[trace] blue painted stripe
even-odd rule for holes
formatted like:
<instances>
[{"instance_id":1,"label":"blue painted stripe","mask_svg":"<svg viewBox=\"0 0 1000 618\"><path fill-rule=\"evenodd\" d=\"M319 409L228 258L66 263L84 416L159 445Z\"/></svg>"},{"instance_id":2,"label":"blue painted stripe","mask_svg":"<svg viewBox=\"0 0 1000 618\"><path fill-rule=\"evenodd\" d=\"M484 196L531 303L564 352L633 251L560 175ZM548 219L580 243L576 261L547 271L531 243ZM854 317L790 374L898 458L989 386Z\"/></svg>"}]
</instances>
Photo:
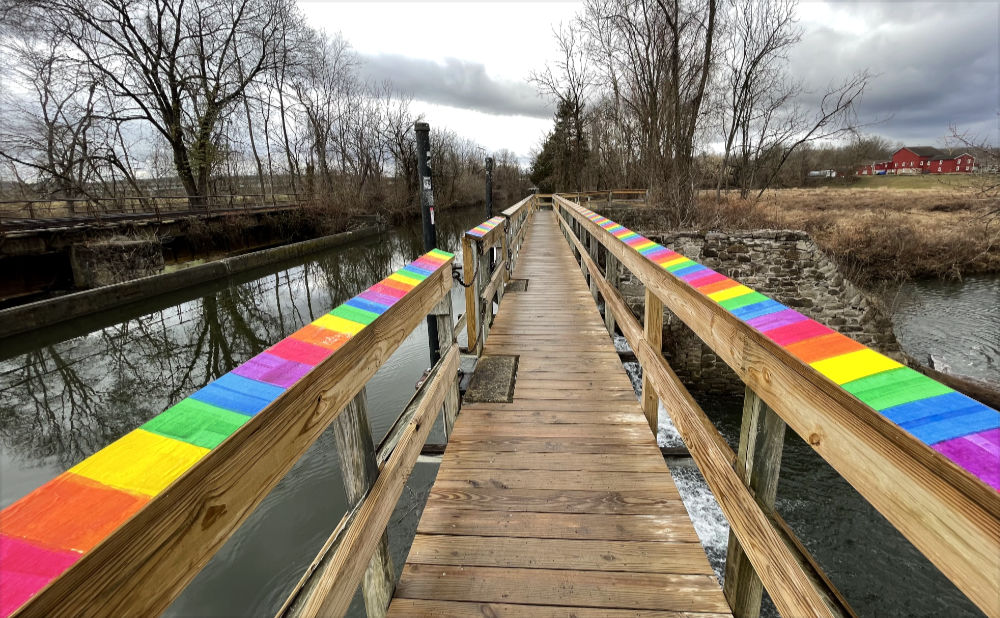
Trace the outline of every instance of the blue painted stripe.
<instances>
[{"instance_id":1,"label":"blue painted stripe","mask_svg":"<svg viewBox=\"0 0 1000 618\"><path fill-rule=\"evenodd\" d=\"M703 270L708 270L707 267L700 264L694 264L694 265L685 267L672 272L675 276L682 277L686 275L702 271Z\"/></svg>"},{"instance_id":2,"label":"blue painted stripe","mask_svg":"<svg viewBox=\"0 0 1000 618\"><path fill-rule=\"evenodd\" d=\"M985 406L981 405L974 409L968 410L957 416L950 414L938 415L899 425L925 443L932 444L974 433L1000 428L1000 413Z\"/></svg>"},{"instance_id":3,"label":"blue painted stripe","mask_svg":"<svg viewBox=\"0 0 1000 618\"><path fill-rule=\"evenodd\" d=\"M354 297L345 303L349 306L378 314L382 314L388 307L384 305L358 297Z\"/></svg>"},{"instance_id":4,"label":"blue painted stripe","mask_svg":"<svg viewBox=\"0 0 1000 618\"><path fill-rule=\"evenodd\" d=\"M228 373L191 395L193 399L228 410L252 416L264 408L285 391L283 388L247 378L232 373Z\"/></svg>"},{"instance_id":5,"label":"blue painted stripe","mask_svg":"<svg viewBox=\"0 0 1000 618\"><path fill-rule=\"evenodd\" d=\"M433 272L428 270L409 264L400 269L398 272L402 274L411 274L422 280L431 274Z\"/></svg>"},{"instance_id":6,"label":"blue painted stripe","mask_svg":"<svg viewBox=\"0 0 1000 618\"><path fill-rule=\"evenodd\" d=\"M921 419L948 414L958 415L982 405L959 392L951 392L897 405L881 410L882 414L890 420L898 424L910 423Z\"/></svg>"},{"instance_id":7,"label":"blue painted stripe","mask_svg":"<svg viewBox=\"0 0 1000 618\"><path fill-rule=\"evenodd\" d=\"M786 309L789 308L771 298L767 300L737 308L730 311L734 316L744 321Z\"/></svg>"}]
</instances>

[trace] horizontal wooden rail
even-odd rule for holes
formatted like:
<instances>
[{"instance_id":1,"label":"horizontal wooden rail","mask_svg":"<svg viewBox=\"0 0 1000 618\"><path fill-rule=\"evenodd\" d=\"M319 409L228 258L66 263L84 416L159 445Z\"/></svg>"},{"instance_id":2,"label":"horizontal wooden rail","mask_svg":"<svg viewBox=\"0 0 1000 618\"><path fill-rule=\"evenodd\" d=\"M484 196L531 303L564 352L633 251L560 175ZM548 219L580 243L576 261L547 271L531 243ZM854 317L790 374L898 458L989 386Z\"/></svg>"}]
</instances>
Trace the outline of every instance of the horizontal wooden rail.
<instances>
[{"instance_id":1,"label":"horizontal wooden rail","mask_svg":"<svg viewBox=\"0 0 1000 618\"><path fill-rule=\"evenodd\" d=\"M621 296L601 274L597 265L585 251L584 247L560 212L560 219L568 233L567 237L577 249L590 274L591 280L596 281L605 302L605 311L612 311L623 334L636 354L643 369L643 376L648 378L664 404L735 533L740 539L779 611L787 616L829 616L850 615L851 611L842 605L837 594L829 591L824 581L816 575L812 563L795 548L786 544L784 532L775 526L740 480L732 467L736 456L655 347L647 341L642 327L628 308Z\"/></svg>"},{"instance_id":2,"label":"horizontal wooden rail","mask_svg":"<svg viewBox=\"0 0 1000 618\"><path fill-rule=\"evenodd\" d=\"M292 617L339 616L345 613L393 511L419 454L458 370L459 353L457 345L452 345L403 412L397 425L404 428L391 442L379 448L378 459L385 462L373 487L362 503L345 516L277 615Z\"/></svg>"},{"instance_id":3,"label":"horizontal wooden rail","mask_svg":"<svg viewBox=\"0 0 1000 618\"><path fill-rule=\"evenodd\" d=\"M347 405L435 305L450 294L452 254L434 250L320 318L4 510L1 516L6 556L0 567L0 577L35 583L36 579L17 579L24 564L62 565L42 591L5 586L4 603L18 609L18 615L147 615L162 612Z\"/></svg>"},{"instance_id":4,"label":"horizontal wooden rail","mask_svg":"<svg viewBox=\"0 0 1000 618\"><path fill-rule=\"evenodd\" d=\"M731 313L718 297L711 298L666 269L695 263L679 258L673 263L658 264L638 251L659 252L652 243L558 196L554 200L556 208L599 241L725 362L798 434L988 615L1000 615L1000 497L1000 493L866 404L824 374ZM848 374L880 360L865 353L842 370ZM750 300L768 300L760 294ZM597 220L616 230L613 234ZM940 386L942 394L951 390Z\"/></svg>"}]
</instances>

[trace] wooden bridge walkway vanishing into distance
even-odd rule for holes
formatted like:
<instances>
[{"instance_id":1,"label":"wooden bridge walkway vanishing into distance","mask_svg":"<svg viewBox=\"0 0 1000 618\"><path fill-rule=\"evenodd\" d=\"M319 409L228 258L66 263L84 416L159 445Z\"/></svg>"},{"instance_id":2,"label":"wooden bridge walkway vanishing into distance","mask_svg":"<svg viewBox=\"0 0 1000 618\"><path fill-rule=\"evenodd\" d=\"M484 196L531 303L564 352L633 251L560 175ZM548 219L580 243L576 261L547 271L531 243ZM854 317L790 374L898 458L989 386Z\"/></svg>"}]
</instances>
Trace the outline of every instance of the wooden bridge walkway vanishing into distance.
<instances>
[{"instance_id":1,"label":"wooden bridge walkway vanishing into distance","mask_svg":"<svg viewBox=\"0 0 1000 618\"><path fill-rule=\"evenodd\" d=\"M786 426L798 434L987 615L1000 617L1000 414L585 208L589 194L528 197L467 233L463 240L466 311L456 322L451 303L453 255L434 249L99 451L0 513L0 616L149 615L164 611L322 433L332 426L350 507L280 610L278 616L336 616L345 613L359 588L370 616L756 616L765 590L783 616L851 616L851 607L773 508ZM660 354L664 310L686 323L747 384L740 446L733 452ZM655 440L661 401L731 526L724 582L714 576ZM364 386L413 330L429 317L437 326L436 361L383 440L373 443ZM399 580L389 556L386 527L434 422L440 415L449 441ZM642 366L642 393L638 401L609 334L622 333ZM643 319L629 311L616 287L627 270L646 287ZM458 331L468 332L467 352L479 361L468 390L460 402Z\"/></svg>"}]
</instances>

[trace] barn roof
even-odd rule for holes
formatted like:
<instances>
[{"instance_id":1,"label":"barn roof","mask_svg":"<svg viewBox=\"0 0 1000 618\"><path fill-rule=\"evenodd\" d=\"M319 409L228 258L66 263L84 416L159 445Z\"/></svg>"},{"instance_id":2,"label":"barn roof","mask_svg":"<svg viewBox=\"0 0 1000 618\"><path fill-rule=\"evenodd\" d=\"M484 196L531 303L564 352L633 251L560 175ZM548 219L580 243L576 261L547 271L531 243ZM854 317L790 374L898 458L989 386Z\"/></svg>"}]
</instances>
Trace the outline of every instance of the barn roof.
<instances>
[{"instance_id":1,"label":"barn roof","mask_svg":"<svg viewBox=\"0 0 1000 618\"><path fill-rule=\"evenodd\" d=\"M905 146L899 150L906 149L922 157L945 158L951 158L948 154L935 147L929 146Z\"/></svg>"}]
</instances>

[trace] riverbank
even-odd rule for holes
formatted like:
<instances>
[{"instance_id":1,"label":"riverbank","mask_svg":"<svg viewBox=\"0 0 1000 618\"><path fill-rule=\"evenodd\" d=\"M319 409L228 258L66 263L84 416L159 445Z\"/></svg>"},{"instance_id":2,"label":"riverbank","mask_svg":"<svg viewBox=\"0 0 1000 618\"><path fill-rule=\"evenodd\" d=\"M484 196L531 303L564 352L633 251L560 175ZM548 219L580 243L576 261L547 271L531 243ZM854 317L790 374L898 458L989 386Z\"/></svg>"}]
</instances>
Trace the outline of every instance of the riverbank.
<instances>
[{"instance_id":1,"label":"riverbank","mask_svg":"<svg viewBox=\"0 0 1000 618\"><path fill-rule=\"evenodd\" d=\"M997 202L984 199L974 186L941 182L914 185L894 183L771 190L758 202L746 201L733 194L717 199L714 191L704 191L699 196L698 220L692 227L701 230L740 232L781 229L806 231L820 248L838 264L842 273L858 285L873 290L885 285L918 278L956 279L971 274L1000 273L1000 218L996 215ZM614 206L606 211L599 204L591 206L624 225L641 230L666 230L660 208L655 203L648 206Z\"/></svg>"},{"instance_id":2,"label":"riverbank","mask_svg":"<svg viewBox=\"0 0 1000 618\"><path fill-rule=\"evenodd\" d=\"M0 339L21 334L62 322L107 310L250 270L289 260L298 259L311 254L373 236L384 230L384 226L371 226L364 228L220 259L159 274L46 299L0 311Z\"/></svg>"}]
</instances>

